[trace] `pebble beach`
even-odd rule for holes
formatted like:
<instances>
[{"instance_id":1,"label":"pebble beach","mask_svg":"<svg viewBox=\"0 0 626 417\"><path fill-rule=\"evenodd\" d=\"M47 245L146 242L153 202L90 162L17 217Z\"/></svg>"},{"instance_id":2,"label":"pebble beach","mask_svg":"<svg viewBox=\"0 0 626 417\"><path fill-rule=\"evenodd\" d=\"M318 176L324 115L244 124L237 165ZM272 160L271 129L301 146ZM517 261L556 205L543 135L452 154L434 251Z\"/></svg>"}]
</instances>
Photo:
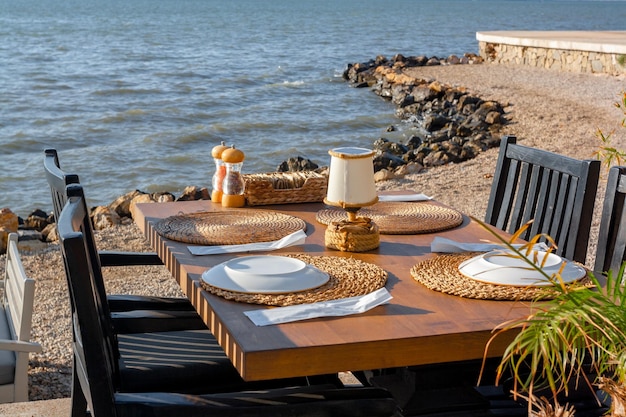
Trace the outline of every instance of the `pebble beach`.
<instances>
[{"instance_id":1,"label":"pebble beach","mask_svg":"<svg viewBox=\"0 0 626 417\"><path fill-rule=\"evenodd\" d=\"M465 87L474 94L484 99L495 100L503 104L509 121L504 127L503 134L517 135L518 143L582 159L591 159L601 143L596 135L598 128L606 133L613 132L612 138L614 147L626 149L626 130L619 125L624 115L615 105L626 86L626 77L600 74L575 74L544 69L483 63L478 65L441 66L410 68L409 75ZM30 400L44 400L69 397L71 385L71 361L69 305L65 277L58 245L50 244L33 252L23 251L22 256L27 273L36 280L36 296L33 322L32 339L42 344L44 352L31 355L30 384ZM498 151L495 147L480 154L474 159L461 163L432 168L400 178L378 183L379 191L411 190L433 196L437 200L478 218L484 217ZM105 270L106 289L111 293L123 293L182 296L179 288L164 267L125 267ZM100 249L116 249L138 251L150 251L136 225L128 224L99 231L96 235ZM607 167L603 167L603 173L598 190L587 263L592 267L601 205L604 194L604 176ZM4 273L4 255L0 259L0 273ZM96 189L86 189L88 195L97 193ZM363 89L361 94L374 94Z\"/></svg>"}]
</instances>

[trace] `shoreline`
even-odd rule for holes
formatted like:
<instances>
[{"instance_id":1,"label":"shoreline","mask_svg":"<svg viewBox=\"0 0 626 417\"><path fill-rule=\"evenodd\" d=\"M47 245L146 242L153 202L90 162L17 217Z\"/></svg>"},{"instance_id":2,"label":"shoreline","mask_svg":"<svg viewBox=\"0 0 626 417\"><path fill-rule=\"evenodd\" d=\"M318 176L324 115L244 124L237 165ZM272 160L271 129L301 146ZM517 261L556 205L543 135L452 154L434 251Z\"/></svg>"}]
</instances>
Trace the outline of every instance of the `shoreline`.
<instances>
[{"instance_id":1,"label":"shoreline","mask_svg":"<svg viewBox=\"0 0 626 417\"><path fill-rule=\"evenodd\" d=\"M511 122L503 126L503 134L517 135L519 144L545 149L580 159L593 158L592 153L601 144L594 134L599 127L604 131L615 129L615 145L626 149L625 129L617 129L622 116L614 104L625 87L625 77L619 76L565 73L526 67L484 63L479 65L440 66L411 68L414 76L465 87L474 94L484 99L492 99L502 103ZM64 271L57 244L48 244L45 249L32 252L23 252L22 257L27 274L36 280L36 298L33 319L32 339L42 344L44 352L31 355L30 384L30 400L40 400L69 397L71 384L71 337L68 300ZM409 174L402 178L376 183L380 191L408 189L424 193L467 214L480 218L484 216L491 185L498 149L492 148L465 162L427 169L417 174ZM181 296L181 292L165 267L139 267L107 268L105 278L109 292ZM150 251L136 225L130 224L97 231L96 238L100 249L118 249L136 251ZM602 178L597 197L588 261L593 258L601 205L604 195L604 184ZM0 273L4 273L4 257L0 257Z\"/></svg>"}]
</instances>

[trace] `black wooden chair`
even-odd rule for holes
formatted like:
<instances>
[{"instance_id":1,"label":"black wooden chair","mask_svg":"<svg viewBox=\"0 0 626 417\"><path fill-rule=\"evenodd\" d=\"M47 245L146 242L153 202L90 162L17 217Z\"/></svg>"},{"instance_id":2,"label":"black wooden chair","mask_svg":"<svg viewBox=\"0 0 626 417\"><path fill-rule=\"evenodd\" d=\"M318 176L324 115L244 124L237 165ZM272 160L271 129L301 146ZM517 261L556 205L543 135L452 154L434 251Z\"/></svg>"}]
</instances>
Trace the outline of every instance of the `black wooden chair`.
<instances>
[{"instance_id":1,"label":"black wooden chair","mask_svg":"<svg viewBox=\"0 0 626 417\"><path fill-rule=\"evenodd\" d=\"M69 199L58 220L58 229L68 282L72 309L74 363L76 378L73 392L74 416L85 415L87 409L93 417L174 416L294 416L393 416L398 406L386 390L368 387L346 388L331 384L288 386L283 384L276 388L266 388L272 385L262 381L256 388L253 384L231 384L218 362L226 356L217 357L210 341L205 338L209 330L165 333L159 342L175 353L161 359L162 372L142 375L147 388L151 388L157 378L159 392L147 389L135 392L124 392L124 369L119 363L119 353L123 348L121 339L126 337L139 361L144 359L139 351L147 341L142 338L156 338L157 333L138 335L116 335L111 331L106 304L100 298L94 284L98 277L98 264L93 264L89 255L89 239L85 234L89 219L81 187L72 184L68 189ZM168 386L163 379L168 379L173 388L179 382L172 374L181 374L180 367L187 367L187 380L183 383L199 394L182 393L175 391L167 392ZM173 346L169 336L179 339L178 346ZM178 357L178 363L169 363L171 357ZM255 391L233 391L242 387ZM136 381L141 383L141 377L137 376ZM135 369L139 375L142 369Z\"/></svg>"},{"instance_id":2,"label":"black wooden chair","mask_svg":"<svg viewBox=\"0 0 626 417\"><path fill-rule=\"evenodd\" d=\"M531 220L532 224L521 237L527 239L543 232L553 238L557 246L556 253L570 260L585 263L590 230L600 169L600 160L578 160L546 151L517 145L515 136L505 136L501 142L500 150L485 219L487 223L512 233Z\"/></svg>"},{"instance_id":3,"label":"black wooden chair","mask_svg":"<svg viewBox=\"0 0 626 417\"><path fill-rule=\"evenodd\" d=\"M531 220L531 225L521 237L525 239L544 233L552 237L557 245L556 253L566 258L585 263L590 230L600 170L600 160L581 161L546 151L517 145L515 136L506 136L502 139L485 220L489 224L512 233ZM400 372L408 373L410 377L400 376L401 379L415 379L415 390L402 406L407 415L423 416L482 415L525 415L526 408L509 397L507 388L493 386L499 358L486 360L481 388L476 386L483 362L478 360L414 366ZM370 381L398 378L398 370L391 370L391 375L374 376Z\"/></svg>"},{"instance_id":4,"label":"black wooden chair","mask_svg":"<svg viewBox=\"0 0 626 417\"><path fill-rule=\"evenodd\" d=\"M97 283L97 288L101 295L106 298L109 309L113 312L112 316L116 332L123 333L195 329L206 329L205 325L187 298L147 296L124 294L112 294L106 295L104 280L100 277ZM70 184L79 184L79 177L74 174L69 174L61 171L57 152L53 149L45 149L44 167L52 198L54 216L58 219L60 213L68 198L65 187ZM99 263L101 267L113 266L150 265L163 265L156 253L109 251L97 251L92 229L86 231L92 262Z\"/></svg>"},{"instance_id":5,"label":"black wooden chair","mask_svg":"<svg viewBox=\"0 0 626 417\"><path fill-rule=\"evenodd\" d=\"M612 167L609 172L602 212L596 255L594 270L598 272L608 272L610 269L614 273L618 272L623 262L626 261L626 215L625 211L626 193L626 167L620 166L618 167Z\"/></svg>"},{"instance_id":6,"label":"black wooden chair","mask_svg":"<svg viewBox=\"0 0 626 417\"><path fill-rule=\"evenodd\" d=\"M89 274L75 275L75 279L88 279L94 291L93 296L101 317L101 322L105 337L104 341L116 362L116 378L117 388L122 392L168 391L181 393L212 392L229 390L283 387L293 385L306 385L319 382L341 385L337 374L252 382L244 382L209 330L204 325L202 329L189 329L181 330L179 325L170 325L171 320L161 326L161 330L157 331L151 326L144 326L142 320L138 325L130 319L130 327L135 328L134 332L118 332L116 328L120 321L113 319L121 313L110 313L106 294L102 292L102 272L95 249L92 226L82 187L78 184L70 184L66 189L67 198L77 201L72 225L82 234L84 256L89 260ZM74 394L79 386L77 369L75 365L72 392L72 417L84 415L85 404L80 393ZM68 285L71 289L69 270L74 261L62 252L68 280ZM145 333L137 330L144 327L150 327ZM76 309L72 301L72 310Z\"/></svg>"}]
</instances>

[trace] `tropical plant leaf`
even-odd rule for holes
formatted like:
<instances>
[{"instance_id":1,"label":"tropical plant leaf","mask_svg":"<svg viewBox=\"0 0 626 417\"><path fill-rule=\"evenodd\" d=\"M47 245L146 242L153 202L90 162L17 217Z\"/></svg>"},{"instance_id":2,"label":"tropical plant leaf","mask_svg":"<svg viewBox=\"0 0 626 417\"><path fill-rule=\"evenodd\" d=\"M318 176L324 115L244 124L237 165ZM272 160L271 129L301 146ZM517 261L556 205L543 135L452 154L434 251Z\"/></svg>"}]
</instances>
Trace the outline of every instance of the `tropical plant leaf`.
<instances>
[{"instance_id":1,"label":"tropical plant leaf","mask_svg":"<svg viewBox=\"0 0 626 417\"><path fill-rule=\"evenodd\" d=\"M566 285L561 277L562 269L557 273L551 275L542 270L543 263L536 264L535 259L528 259L528 247L541 240L551 241L550 236L538 235L529 239L529 244L517 250L512 243L522 234L517 232L509 242L478 220L474 219L485 226L503 246L526 261L550 280L553 298L549 300L538 299L531 302L529 314L524 318L507 322L495 329L485 351L485 357L493 340L510 331L519 331L504 353L496 375L497 382L512 375L514 379L513 390L516 395L526 395L532 399L537 389L549 388L553 395L563 392L567 394L572 382L576 384L582 383L590 386L599 382L589 378L589 369L595 374L615 381L619 384L626 384L626 291L624 285L625 263L617 273L610 272L601 279L589 273L590 286L574 283Z\"/></svg>"}]
</instances>

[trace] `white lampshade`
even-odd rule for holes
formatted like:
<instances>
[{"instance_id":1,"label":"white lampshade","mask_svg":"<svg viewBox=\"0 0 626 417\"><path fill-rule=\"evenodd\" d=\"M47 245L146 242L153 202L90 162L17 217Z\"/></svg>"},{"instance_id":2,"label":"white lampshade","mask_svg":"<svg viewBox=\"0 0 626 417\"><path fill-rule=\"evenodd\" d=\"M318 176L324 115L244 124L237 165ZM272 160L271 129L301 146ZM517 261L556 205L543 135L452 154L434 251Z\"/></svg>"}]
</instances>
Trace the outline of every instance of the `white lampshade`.
<instances>
[{"instance_id":1,"label":"white lampshade","mask_svg":"<svg viewBox=\"0 0 626 417\"><path fill-rule=\"evenodd\" d=\"M375 204L378 200L374 179L374 175L373 158L374 152L370 150L356 147L343 147L330 150L331 160L329 168L329 175L327 195L324 201L327 204L344 208L358 208Z\"/></svg>"}]
</instances>

